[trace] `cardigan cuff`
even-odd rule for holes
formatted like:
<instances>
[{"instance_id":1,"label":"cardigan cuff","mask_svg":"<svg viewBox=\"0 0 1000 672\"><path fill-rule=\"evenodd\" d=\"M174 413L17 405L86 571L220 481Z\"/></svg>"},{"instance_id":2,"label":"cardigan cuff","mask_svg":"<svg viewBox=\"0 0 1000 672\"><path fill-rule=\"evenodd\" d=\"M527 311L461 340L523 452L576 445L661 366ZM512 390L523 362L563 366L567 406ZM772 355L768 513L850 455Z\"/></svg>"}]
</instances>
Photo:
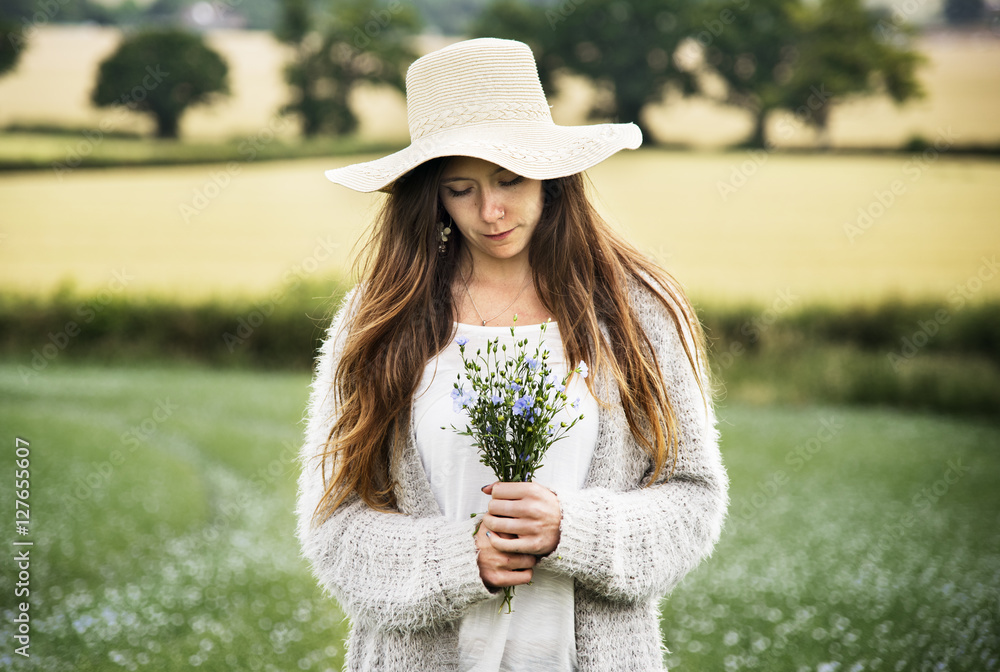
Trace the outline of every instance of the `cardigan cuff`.
<instances>
[{"instance_id":1,"label":"cardigan cuff","mask_svg":"<svg viewBox=\"0 0 1000 672\"><path fill-rule=\"evenodd\" d=\"M439 540L440 552L436 560L438 571L434 574L439 577L441 592L445 603L454 604L460 611L477 602L494 597L484 584L479 573L478 562L478 552L472 532L472 526L462 525L463 533L458 535L449 535Z\"/></svg>"},{"instance_id":2,"label":"cardigan cuff","mask_svg":"<svg viewBox=\"0 0 1000 672\"><path fill-rule=\"evenodd\" d=\"M560 526L560 540L555 549L548 555L540 558L536 567L560 573L574 575L581 573L610 576L612 566L611 549L607 547L608 538L605 527L612 514L596 488L581 490L557 493L562 515Z\"/></svg>"}]
</instances>

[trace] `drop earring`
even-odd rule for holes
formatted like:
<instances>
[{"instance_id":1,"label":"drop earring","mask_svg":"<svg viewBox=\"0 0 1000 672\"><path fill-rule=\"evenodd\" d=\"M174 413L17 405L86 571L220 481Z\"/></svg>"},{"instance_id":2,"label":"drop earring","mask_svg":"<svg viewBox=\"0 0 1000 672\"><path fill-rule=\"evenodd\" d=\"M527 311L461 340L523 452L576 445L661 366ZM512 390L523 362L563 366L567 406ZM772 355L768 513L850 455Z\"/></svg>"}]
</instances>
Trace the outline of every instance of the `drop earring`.
<instances>
[{"instance_id":1,"label":"drop earring","mask_svg":"<svg viewBox=\"0 0 1000 672\"><path fill-rule=\"evenodd\" d=\"M439 255L444 256L447 251L447 245L448 237L452 231L450 226L446 226L443 222L438 222L439 234L439 238L440 242L438 248Z\"/></svg>"}]
</instances>

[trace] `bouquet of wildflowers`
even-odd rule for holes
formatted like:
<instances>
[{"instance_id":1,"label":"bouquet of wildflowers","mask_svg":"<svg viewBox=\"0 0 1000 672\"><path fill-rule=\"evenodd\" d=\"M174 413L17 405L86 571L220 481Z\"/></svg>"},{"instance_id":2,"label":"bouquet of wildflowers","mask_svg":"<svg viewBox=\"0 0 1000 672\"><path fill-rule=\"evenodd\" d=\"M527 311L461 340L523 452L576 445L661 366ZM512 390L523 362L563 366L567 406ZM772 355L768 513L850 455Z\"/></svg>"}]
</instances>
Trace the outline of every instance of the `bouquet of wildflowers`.
<instances>
[{"instance_id":1,"label":"bouquet of wildflowers","mask_svg":"<svg viewBox=\"0 0 1000 672\"><path fill-rule=\"evenodd\" d=\"M548 363L549 353L541 345L547 323L541 326L540 341L530 357L526 349L529 340L515 341L512 353L507 353L507 345L499 346L499 338L487 342L485 353L478 349L473 358L467 358L465 350L468 340L462 336L457 340L464 365L467 390L460 374L452 392L455 411L468 414L468 423L463 431L453 427L460 435L469 435L480 452L481 462L492 469L498 480L505 482L528 482L542 465L542 460L549 447L564 436L584 415L578 416L569 421L554 422L553 418L567 406L568 398L565 389L570 374L579 373L585 378L588 374L587 365L582 361L562 380L551 372ZM505 603L510 614L514 587L505 587ZM578 397L569 405L575 410L581 401ZM511 335L515 337L515 327L511 326Z\"/></svg>"}]
</instances>

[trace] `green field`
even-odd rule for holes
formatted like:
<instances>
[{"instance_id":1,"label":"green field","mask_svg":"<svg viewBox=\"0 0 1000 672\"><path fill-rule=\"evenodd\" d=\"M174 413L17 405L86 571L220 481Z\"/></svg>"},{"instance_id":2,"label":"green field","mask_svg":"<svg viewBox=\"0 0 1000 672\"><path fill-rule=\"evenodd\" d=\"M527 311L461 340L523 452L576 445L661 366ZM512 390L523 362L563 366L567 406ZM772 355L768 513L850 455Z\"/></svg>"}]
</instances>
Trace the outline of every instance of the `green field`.
<instances>
[{"instance_id":1,"label":"green field","mask_svg":"<svg viewBox=\"0 0 1000 672\"><path fill-rule=\"evenodd\" d=\"M297 550L292 513L296 469L289 456L297 447L309 380L305 374L222 371L178 365L133 368L85 366L58 359L26 384L12 361L0 364L0 419L12 454L15 436L30 440L31 472L31 548L31 659L18 661L7 648L0 656L0 669L309 670L340 669L345 628L340 611L319 592ZM720 409L723 450L732 483L730 517L716 553L685 580L665 604L663 626L671 670L913 670L986 671L1000 669L1000 493L1000 427L979 421L834 406L759 406L731 404ZM13 571L0 572L4 642L10 641ZM2 495L9 513L12 509L6 484Z\"/></svg>"}]
</instances>

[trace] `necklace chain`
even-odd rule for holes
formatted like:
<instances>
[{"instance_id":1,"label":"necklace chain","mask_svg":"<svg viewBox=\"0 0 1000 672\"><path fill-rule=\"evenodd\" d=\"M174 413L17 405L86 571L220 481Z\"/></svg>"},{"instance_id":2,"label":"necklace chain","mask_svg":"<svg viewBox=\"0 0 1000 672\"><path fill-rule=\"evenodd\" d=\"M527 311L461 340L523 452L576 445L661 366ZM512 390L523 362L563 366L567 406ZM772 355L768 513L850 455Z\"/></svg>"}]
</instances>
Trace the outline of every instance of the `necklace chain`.
<instances>
[{"instance_id":1,"label":"necklace chain","mask_svg":"<svg viewBox=\"0 0 1000 672\"><path fill-rule=\"evenodd\" d=\"M482 326L487 326L487 322L497 318L508 310L517 300L520 297L527 285L527 281L530 275L530 269L529 272L529 276L526 276L525 280L522 284L521 288L509 305L492 317L487 319L483 319L482 315L478 309L472 296L465 277L460 273L468 296L481 322Z\"/></svg>"}]
</instances>

